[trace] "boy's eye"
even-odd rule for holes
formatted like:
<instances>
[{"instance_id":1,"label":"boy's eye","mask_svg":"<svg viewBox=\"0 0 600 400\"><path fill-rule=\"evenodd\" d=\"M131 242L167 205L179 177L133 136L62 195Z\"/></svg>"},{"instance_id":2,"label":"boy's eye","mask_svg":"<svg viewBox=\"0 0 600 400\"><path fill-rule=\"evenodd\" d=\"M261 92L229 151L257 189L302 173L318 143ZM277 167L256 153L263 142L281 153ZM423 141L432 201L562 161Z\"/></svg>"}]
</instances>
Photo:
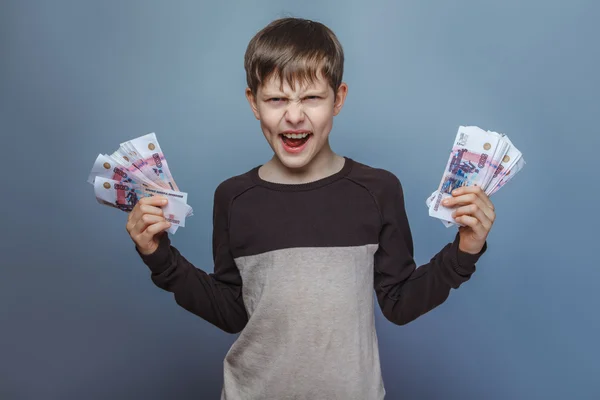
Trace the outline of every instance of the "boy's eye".
<instances>
[{"instance_id":1,"label":"boy's eye","mask_svg":"<svg viewBox=\"0 0 600 400\"><path fill-rule=\"evenodd\" d=\"M286 101L286 99L282 98L270 98L266 101L269 102L270 102L274 103ZM307 100L315 100L320 99L320 96L308 96L304 99Z\"/></svg>"}]
</instances>

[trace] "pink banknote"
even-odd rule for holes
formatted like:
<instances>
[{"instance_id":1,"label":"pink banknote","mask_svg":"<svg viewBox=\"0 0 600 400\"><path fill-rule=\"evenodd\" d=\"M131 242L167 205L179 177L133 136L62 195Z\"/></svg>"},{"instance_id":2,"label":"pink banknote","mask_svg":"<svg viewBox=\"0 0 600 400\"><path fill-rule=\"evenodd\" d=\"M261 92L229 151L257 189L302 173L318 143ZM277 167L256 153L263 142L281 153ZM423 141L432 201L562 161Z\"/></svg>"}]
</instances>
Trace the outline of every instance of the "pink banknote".
<instances>
[{"instance_id":1,"label":"pink banknote","mask_svg":"<svg viewBox=\"0 0 600 400\"><path fill-rule=\"evenodd\" d=\"M460 126L442 178L437 190L437 194L429 209L430 216L452 222L455 222L451 215L455 208L444 207L441 203L445 198L450 197L453 190L459 187L485 183L487 177L492 177L496 166L493 160L500 142L499 137L475 127L468 127Z\"/></svg>"},{"instance_id":2,"label":"pink banknote","mask_svg":"<svg viewBox=\"0 0 600 400\"><path fill-rule=\"evenodd\" d=\"M440 219L445 226L459 225L452 217L452 213L457 207L448 208L440 204L444 199L451 196L451 192L457 187L479 185L489 197L500 188L520 170L524 164L521 152L515 147L506 135L490 131L485 131L475 126L461 126L458 130L446 168L437 190L432 193L426 200L426 205L429 209L430 216Z\"/></svg>"},{"instance_id":3,"label":"pink banknote","mask_svg":"<svg viewBox=\"0 0 600 400\"><path fill-rule=\"evenodd\" d=\"M174 180L163 152L154 133L151 133L132 140L125 143L126 146L131 146L134 152L136 152L143 163L143 167L146 168L145 173L150 173L153 180L163 183L165 187L174 190L179 190Z\"/></svg>"},{"instance_id":4,"label":"pink banknote","mask_svg":"<svg viewBox=\"0 0 600 400\"><path fill-rule=\"evenodd\" d=\"M114 180L100 177L96 177L94 183L94 191L98 202L116 208L126 212L130 212L141 198L153 196L157 194L138 187ZM185 227L185 219L189 212L190 208L181 197L170 193L161 193L161 195L166 195L169 200L166 206L163 207L164 216L171 224L181 227Z\"/></svg>"}]
</instances>

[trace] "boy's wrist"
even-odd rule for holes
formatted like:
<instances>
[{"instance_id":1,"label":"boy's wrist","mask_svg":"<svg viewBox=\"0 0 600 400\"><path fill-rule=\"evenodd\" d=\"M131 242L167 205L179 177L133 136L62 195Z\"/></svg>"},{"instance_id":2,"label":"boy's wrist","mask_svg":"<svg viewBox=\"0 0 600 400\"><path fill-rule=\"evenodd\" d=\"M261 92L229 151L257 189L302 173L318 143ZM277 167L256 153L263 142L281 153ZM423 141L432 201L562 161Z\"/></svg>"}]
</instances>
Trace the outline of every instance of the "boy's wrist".
<instances>
[{"instance_id":1,"label":"boy's wrist","mask_svg":"<svg viewBox=\"0 0 600 400\"><path fill-rule=\"evenodd\" d=\"M170 240L167 233L165 232L159 241L158 247L150 254L144 254L135 246L136 251L140 256L142 260L152 271L152 272L159 273L165 270L166 266L170 253Z\"/></svg>"},{"instance_id":2,"label":"boy's wrist","mask_svg":"<svg viewBox=\"0 0 600 400\"><path fill-rule=\"evenodd\" d=\"M457 233L455 239L452 244L451 251L453 253L453 257L455 261L454 270L459 274L463 276L468 276L475 272L475 265L479 258L484 254L487 249L487 240L484 244L483 248L478 253L474 254L463 251L459 248L460 238L458 232Z\"/></svg>"},{"instance_id":3,"label":"boy's wrist","mask_svg":"<svg viewBox=\"0 0 600 400\"><path fill-rule=\"evenodd\" d=\"M457 250L457 257L458 263L461 267L465 268L469 268L473 267L479 259L485 252L487 249L487 241L486 241L480 251L476 253L473 253L461 250L459 245L456 246ZM459 241L458 234L456 240Z\"/></svg>"}]
</instances>

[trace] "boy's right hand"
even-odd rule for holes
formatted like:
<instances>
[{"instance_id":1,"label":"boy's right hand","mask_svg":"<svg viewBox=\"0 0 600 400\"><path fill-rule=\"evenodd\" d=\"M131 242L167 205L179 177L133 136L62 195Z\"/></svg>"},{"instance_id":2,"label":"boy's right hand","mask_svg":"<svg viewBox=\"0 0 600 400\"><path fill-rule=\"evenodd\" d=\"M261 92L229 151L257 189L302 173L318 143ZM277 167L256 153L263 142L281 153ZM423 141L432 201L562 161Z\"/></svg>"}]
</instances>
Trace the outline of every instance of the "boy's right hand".
<instances>
[{"instance_id":1,"label":"boy's right hand","mask_svg":"<svg viewBox=\"0 0 600 400\"><path fill-rule=\"evenodd\" d=\"M167 199L162 196L153 196L151 197L144 197L140 199L129 214L126 229L141 254L145 255L149 255L155 252L159 245L159 240L165 230L172 226L164 217L161 207L167 204Z\"/></svg>"}]
</instances>

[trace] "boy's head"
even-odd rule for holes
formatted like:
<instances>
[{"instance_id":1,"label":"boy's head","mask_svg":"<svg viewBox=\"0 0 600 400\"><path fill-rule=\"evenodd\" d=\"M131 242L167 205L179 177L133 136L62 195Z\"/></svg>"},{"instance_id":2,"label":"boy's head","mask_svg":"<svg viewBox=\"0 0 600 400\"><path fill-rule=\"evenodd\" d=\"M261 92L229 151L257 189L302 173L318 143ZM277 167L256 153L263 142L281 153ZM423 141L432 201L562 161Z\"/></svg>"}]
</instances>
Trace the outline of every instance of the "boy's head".
<instances>
[{"instance_id":1,"label":"boy's head","mask_svg":"<svg viewBox=\"0 0 600 400\"><path fill-rule=\"evenodd\" d=\"M248 46L245 56L245 67L248 86L246 94L256 118L261 121L261 127L266 138L279 160L288 168L302 168L308 164L325 149L329 149L328 136L331 130L334 116L338 114L342 107L347 93L347 85L342 82L344 57L342 46L333 32L322 23L296 18L284 18L272 22L253 37ZM296 132L293 137L289 137L291 132Z\"/></svg>"}]
</instances>

